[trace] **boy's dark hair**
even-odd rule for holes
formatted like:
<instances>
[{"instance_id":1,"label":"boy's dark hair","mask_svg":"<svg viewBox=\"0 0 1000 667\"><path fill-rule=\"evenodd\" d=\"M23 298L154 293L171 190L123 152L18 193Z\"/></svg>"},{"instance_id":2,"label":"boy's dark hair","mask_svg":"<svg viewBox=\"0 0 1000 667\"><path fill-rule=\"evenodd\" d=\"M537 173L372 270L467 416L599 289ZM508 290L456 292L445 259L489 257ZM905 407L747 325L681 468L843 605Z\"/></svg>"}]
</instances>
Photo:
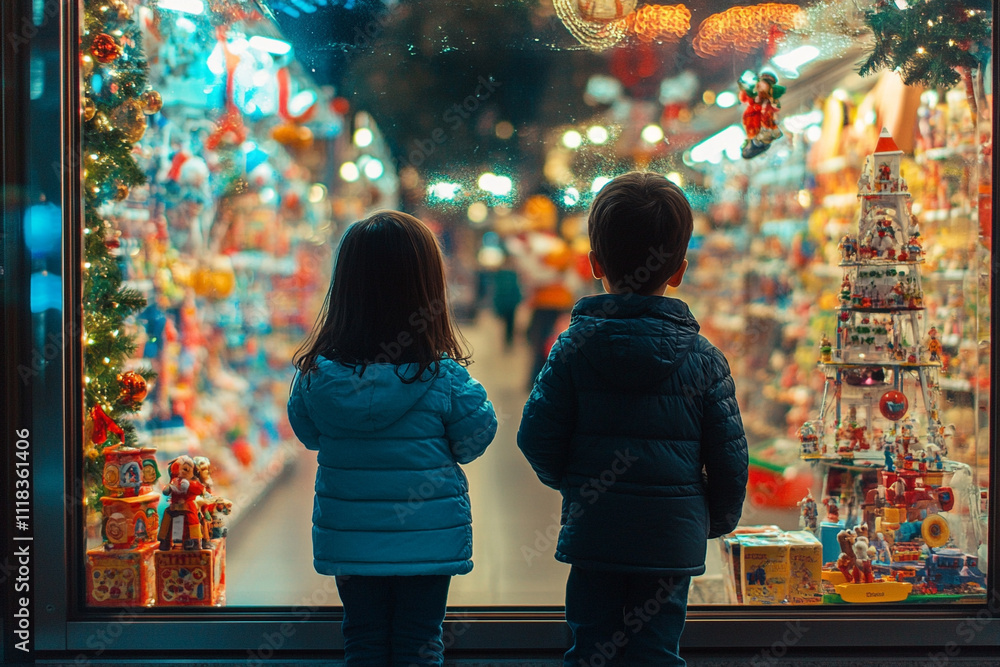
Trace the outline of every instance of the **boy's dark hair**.
<instances>
[{"instance_id":1,"label":"boy's dark hair","mask_svg":"<svg viewBox=\"0 0 1000 667\"><path fill-rule=\"evenodd\" d=\"M427 368L436 374L443 356L468 366L470 357L460 333L453 327L446 298L445 266L438 242L431 230L417 218L402 212L386 210L377 212L349 227L341 240L329 291L310 337L295 354L294 365L305 375L315 368L319 355L363 370L368 364L385 363L397 365L412 363L418 365L415 373L403 381L411 382L421 378Z\"/></svg>"},{"instance_id":2,"label":"boy's dark hair","mask_svg":"<svg viewBox=\"0 0 1000 667\"><path fill-rule=\"evenodd\" d=\"M614 178L597 195L591 207L588 223L591 246L610 284L624 291L647 294L667 281L682 266L693 229L692 210L681 188L659 174L646 172L631 172Z\"/></svg>"}]
</instances>

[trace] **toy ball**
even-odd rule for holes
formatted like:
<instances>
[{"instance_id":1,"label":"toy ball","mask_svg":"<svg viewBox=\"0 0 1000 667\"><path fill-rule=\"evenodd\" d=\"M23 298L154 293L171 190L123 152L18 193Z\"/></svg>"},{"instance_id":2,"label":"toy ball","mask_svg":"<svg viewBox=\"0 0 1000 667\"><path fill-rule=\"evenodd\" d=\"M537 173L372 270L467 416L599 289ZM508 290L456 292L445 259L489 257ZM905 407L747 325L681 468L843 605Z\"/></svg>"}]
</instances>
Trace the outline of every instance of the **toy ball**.
<instances>
[{"instance_id":1,"label":"toy ball","mask_svg":"<svg viewBox=\"0 0 1000 667\"><path fill-rule=\"evenodd\" d=\"M879 404L879 408L882 415L886 418L893 421L897 421L903 417L906 413L908 408L908 401L905 395L901 392L895 390L891 390L884 393L880 399Z\"/></svg>"}]
</instances>

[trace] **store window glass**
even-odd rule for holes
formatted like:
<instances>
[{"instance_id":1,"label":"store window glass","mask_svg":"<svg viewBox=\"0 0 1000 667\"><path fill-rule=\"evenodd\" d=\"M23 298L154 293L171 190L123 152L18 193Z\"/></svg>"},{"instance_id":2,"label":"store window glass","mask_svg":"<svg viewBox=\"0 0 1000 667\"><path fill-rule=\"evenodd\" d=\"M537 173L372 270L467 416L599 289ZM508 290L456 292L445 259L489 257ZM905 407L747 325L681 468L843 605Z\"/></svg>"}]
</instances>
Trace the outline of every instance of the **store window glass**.
<instances>
[{"instance_id":1,"label":"store window glass","mask_svg":"<svg viewBox=\"0 0 1000 667\"><path fill-rule=\"evenodd\" d=\"M992 211L990 3L802 3L741 6L703 0L673 6L627 0L496 2L373 0L85 0L81 43L84 218L84 436L80 451L86 554L78 554L89 606L337 605L333 580L313 573L310 533L316 458L296 440L285 415L294 354L311 328L328 289L334 253L345 227L376 209L399 208L427 222L446 254L450 307L474 353L473 375L485 385L497 409L500 431L484 457L466 466L473 509L475 570L452 583L452 606L560 606L568 568L552 558L560 524L560 495L539 483L514 443L529 386L577 298L602 290L588 268L587 206L612 177L633 170L656 171L683 188L696 214L687 277L677 291L732 367L750 450L748 494L737 533L709 543L707 573L694 581L690 603L759 605L969 601L985 595L988 482Z\"/></svg>"}]
</instances>

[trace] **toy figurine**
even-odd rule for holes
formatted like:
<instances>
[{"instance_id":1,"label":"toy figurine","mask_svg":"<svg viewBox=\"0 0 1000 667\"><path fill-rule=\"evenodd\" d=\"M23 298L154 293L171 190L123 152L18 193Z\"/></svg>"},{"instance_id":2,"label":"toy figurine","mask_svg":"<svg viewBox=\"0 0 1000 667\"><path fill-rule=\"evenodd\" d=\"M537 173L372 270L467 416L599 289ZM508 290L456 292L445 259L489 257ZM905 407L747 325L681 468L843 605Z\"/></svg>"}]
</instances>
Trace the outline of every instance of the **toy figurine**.
<instances>
[{"instance_id":1,"label":"toy figurine","mask_svg":"<svg viewBox=\"0 0 1000 667\"><path fill-rule=\"evenodd\" d=\"M785 87L777 84L777 76L769 71L762 71L751 84L745 83L745 77L737 82L740 93L740 101L747 104L741 120L747 137L742 146L741 154L744 159L750 159L768 150L773 141L783 135L777 124L777 112L780 107L779 99L785 93Z\"/></svg>"},{"instance_id":2,"label":"toy figurine","mask_svg":"<svg viewBox=\"0 0 1000 667\"><path fill-rule=\"evenodd\" d=\"M835 496L829 496L823 500L823 504L826 510L826 522L831 523L839 523L839 499Z\"/></svg>"},{"instance_id":3,"label":"toy figurine","mask_svg":"<svg viewBox=\"0 0 1000 667\"><path fill-rule=\"evenodd\" d=\"M841 550L841 554L837 558L836 565L837 569L843 574L847 582L855 581L861 578L856 574L857 568L857 560L854 549L856 535L853 530L847 529L843 529L837 535L837 540Z\"/></svg>"},{"instance_id":4,"label":"toy figurine","mask_svg":"<svg viewBox=\"0 0 1000 667\"><path fill-rule=\"evenodd\" d=\"M202 548L211 548L210 540L226 536L228 531L223 522L223 517L231 513L232 503L228 500L215 496L212 492L213 482L210 473L211 464L208 458L199 456L194 458L196 470L196 476L205 488L204 494L199 498L199 513L202 525Z\"/></svg>"},{"instance_id":5,"label":"toy figurine","mask_svg":"<svg viewBox=\"0 0 1000 667\"><path fill-rule=\"evenodd\" d=\"M937 336L938 333L936 327L929 328L928 335L927 348L929 352L930 356L929 358L931 362L940 361L940 357L943 347Z\"/></svg>"},{"instance_id":6,"label":"toy figurine","mask_svg":"<svg viewBox=\"0 0 1000 667\"><path fill-rule=\"evenodd\" d=\"M884 452L885 462L885 468L887 472L895 472L895 456L896 452L895 435L890 435L885 438Z\"/></svg>"},{"instance_id":7,"label":"toy figurine","mask_svg":"<svg viewBox=\"0 0 1000 667\"><path fill-rule=\"evenodd\" d=\"M812 422L807 421L799 428L798 433L800 441L801 453L804 456L809 456L813 457L819 454L819 436Z\"/></svg>"},{"instance_id":8,"label":"toy figurine","mask_svg":"<svg viewBox=\"0 0 1000 667\"><path fill-rule=\"evenodd\" d=\"M832 363L832 345L830 340L826 334L824 333L821 338L820 345L820 361L823 363Z\"/></svg>"},{"instance_id":9,"label":"toy figurine","mask_svg":"<svg viewBox=\"0 0 1000 667\"><path fill-rule=\"evenodd\" d=\"M171 482L163 490L163 494L170 497L170 505L165 511L159 530L160 550L169 551L175 539L182 540L184 550L193 550L199 548L202 538L202 530L197 503L197 499L205 490L203 485L195 476L195 462L190 456L182 455L167 464Z\"/></svg>"},{"instance_id":10,"label":"toy figurine","mask_svg":"<svg viewBox=\"0 0 1000 667\"><path fill-rule=\"evenodd\" d=\"M875 551L875 558L878 562L885 563L892 563L891 549L882 532L877 532L875 538L871 542L871 546Z\"/></svg>"},{"instance_id":11,"label":"toy figurine","mask_svg":"<svg viewBox=\"0 0 1000 667\"><path fill-rule=\"evenodd\" d=\"M817 505L810 490L806 497L797 503L800 509L799 525L800 529L809 531L814 534L818 534L818 510Z\"/></svg>"},{"instance_id":12,"label":"toy figurine","mask_svg":"<svg viewBox=\"0 0 1000 667\"><path fill-rule=\"evenodd\" d=\"M838 247L841 253L841 259L845 262L856 259L857 253L856 241L851 235L844 235L840 241Z\"/></svg>"},{"instance_id":13,"label":"toy figurine","mask_svg":"<svg viewBox=\"0 0 1000 667\"><path fill-rule=\"evenodd\" d=\"M880 189L884 190L888 181L890 180L891 176L891 169L888 164L883 162L879 165L878 170L878 180L884 185L881 185Z\"/></svg>"},{"instance_id":14,"label":"toy figurine","mask_svg":"<svg viewBox=\"0 0 1000 667\"><path fill-rule=\"evenodd\" d=\"M874 577L872 568L869 542L866 533L866 529L863 534L856 529L856 535L852 547L855 559L855 564L853 572L854 576L854 583L874 583Z\"/></svg>"}]
</instances>

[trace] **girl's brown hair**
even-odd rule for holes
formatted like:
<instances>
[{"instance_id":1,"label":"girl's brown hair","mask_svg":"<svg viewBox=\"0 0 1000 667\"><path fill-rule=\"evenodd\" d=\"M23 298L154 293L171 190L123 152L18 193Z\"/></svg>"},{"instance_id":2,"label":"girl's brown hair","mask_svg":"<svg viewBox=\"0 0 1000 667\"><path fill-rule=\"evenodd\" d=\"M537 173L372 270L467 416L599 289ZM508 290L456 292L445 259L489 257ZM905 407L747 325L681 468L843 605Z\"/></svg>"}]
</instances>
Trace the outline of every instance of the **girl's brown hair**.
<instances>
[{"instance_id":1,"label":"girl's brown hair","mask_svg":"<svg viewBox=\"0 0 1000 667\"><path fill-rule=\"evenodd\" d=\"M468 366L470 356L464 340L451 323L446 296L444 261L436 238L427 226L418 219L405 213L387 210L377 212L349 227L341 241L328 295L311 334L295 354L294 365L304 375L315 369L319 355L363 371L366 365L376 363L417 364L418 371L403 381L414 382L429 369L436 374L443 356Z\"/></svg>"}]
</instances>

